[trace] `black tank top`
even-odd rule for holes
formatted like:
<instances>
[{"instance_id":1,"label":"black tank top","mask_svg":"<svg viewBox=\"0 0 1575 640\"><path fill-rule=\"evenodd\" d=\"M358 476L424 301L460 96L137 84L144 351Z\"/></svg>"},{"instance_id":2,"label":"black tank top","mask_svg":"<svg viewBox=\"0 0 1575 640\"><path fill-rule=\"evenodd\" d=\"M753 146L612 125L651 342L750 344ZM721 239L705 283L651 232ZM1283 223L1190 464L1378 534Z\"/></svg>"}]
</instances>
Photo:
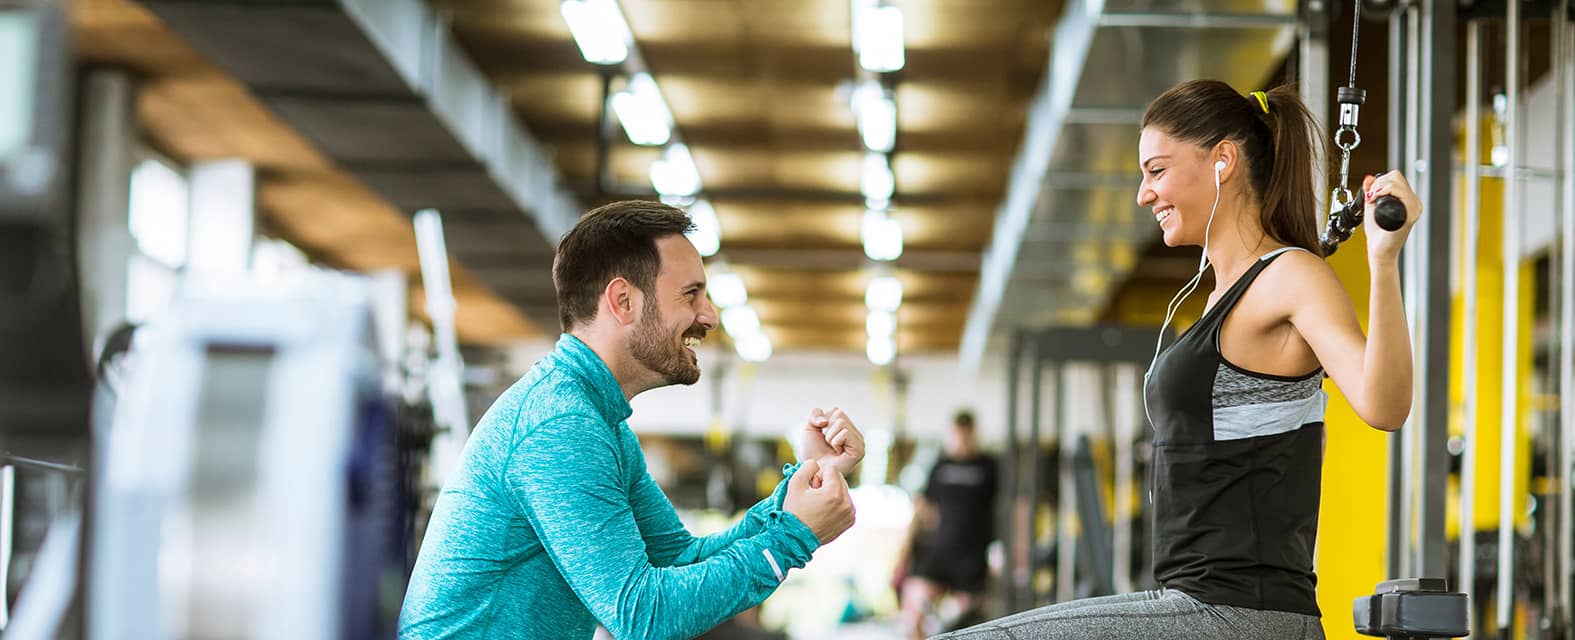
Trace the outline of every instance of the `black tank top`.
<instances>
[{"instance_id":1,"label":"black tank top","mask_svg":"<svg viewBox=\"0 0 1575 640\"><path fill-rule=\"evenodd\" d=\"M1321 388L1322 369L1294 378L1251 372L1232 365L1221 355L1219 333L1225 319L1257 276L1287 248L1260 257L1201 318L1156 359L1145 386L1146 407L1155 429L1153 471L1155 579L1164 587L1179 590L1205 603L1318 615L1313 557L1320 497L1324 410L1327 399Z\"/></svg>"}]
</instances>

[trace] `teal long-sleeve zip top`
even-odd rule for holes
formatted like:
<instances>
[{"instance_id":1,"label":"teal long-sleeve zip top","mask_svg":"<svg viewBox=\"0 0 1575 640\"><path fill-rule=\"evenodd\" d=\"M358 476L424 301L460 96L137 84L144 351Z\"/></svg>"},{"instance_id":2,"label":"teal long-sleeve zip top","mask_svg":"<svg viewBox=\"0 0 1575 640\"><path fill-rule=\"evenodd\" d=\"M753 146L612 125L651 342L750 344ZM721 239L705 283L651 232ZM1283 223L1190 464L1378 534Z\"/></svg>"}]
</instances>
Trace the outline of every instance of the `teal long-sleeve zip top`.
<instances>
[{"instance_id":1,"label":"teal long-sleeve zip top","mask_svg":"<svg viewBox=\"0 0 1575 640\"><path fill-rule=\"evenodd\" d=\"M479 422L436 502L399 618L399 637L417 639L516 638L582 640L591 638L598 622L619 640L691 638L763 600L779 586L788 570L805 566L819 543L812 531L794 515L781 510L787 480L730 529L712 536L694 537L684 528L669 501L647 472L639 442L625 422L633 412L610 370L588 346L565 334L553 350L501 396Z\"/></svg>"}]
</instances>

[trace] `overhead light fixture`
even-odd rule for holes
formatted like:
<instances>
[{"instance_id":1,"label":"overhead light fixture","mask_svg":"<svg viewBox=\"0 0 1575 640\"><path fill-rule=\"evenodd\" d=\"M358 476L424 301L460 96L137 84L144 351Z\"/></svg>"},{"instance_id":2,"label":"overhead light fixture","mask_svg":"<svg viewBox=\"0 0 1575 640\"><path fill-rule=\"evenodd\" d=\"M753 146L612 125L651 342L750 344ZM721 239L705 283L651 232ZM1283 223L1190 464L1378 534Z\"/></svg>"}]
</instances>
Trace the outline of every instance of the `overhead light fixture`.
<instances>
[{"instance_id":1,"label":"overhead light fixture","mask_svg":"<svg viewBox=\"0 0 1575 640\"><path fill-rule=\"evenodd\" d=\"M868 206L873 209L883 209L889 206L890 200L894 191L894 178L887 155L871 152L866 154L862 162L861 185L861 191L865 198Z\"/></svg>"},{"instance_id":2,"label":"overhead light fixture","mask_svg":"<svg viewBox=\"0 0 1575 640\"><path fill-rule=\"evenodd\" d=\"M715 304L724 309L731 308L746 304L748 299L747 290L742 278L737 273L727 270L719 270L708 278L707 289L710 297Z\"/></svg>"},{"instance_id":3,"label":"overhead light fixture","mask_svg":"<svg viewBox=\"0 0 1575 640\"><path fill-rule=\"evenodd\" d=\"M663 196L692 196L699 192L701 186L697 168L687 146L682 144L672 144L667 147L662 157L652 163L649 173L654 189Z\"/></svg>"},{"instance_id":4,"label":"overhead light fixture","mask_svg":"<svg viewBox=\"0 0 1575 640\"><path fill-rule=\"evenodd\" d=\"M896 318L894 312L877 310L870 310L867 315L866 324L867 336L872 338L894 336L896 328Z\"/></svg>"},{"instance_id":5,"label":"overhead light fixture","mask_svg":"<svg viewBox=\"0 0 1575 640\"><path fill-rule=\"evenodd\" d=\"M862 22L865 17L869 15L869 11L879 6L879 0L851 0L851 22L852 46L854 53L858 53L862 42L859 36L864 30Z\"/></svg>"},{"instance_id":6,"label":"overhead light fixture","mask_svg":"<svg viewBox=\"0 0 1575 640\"><path fill-rule=\"evenodd\" d=\"M649 74L642 72L634 75L623 90L612 96L611 106L631 142L638 145L654 146L666 144L670 140L673 120L654 79Z\"/></svg>"},{"instance_id":7,"label":"overhead light fixture","mask_svg":"<svg viewBox=\"0 0 1575 640\"><path fill-rule=\"evenodd\" d=\"M686 235L702 256L709 257L719 252L721 242L719 221L711 204L706 200L701 199L694 202L688 209L689 216L695 228Z\"/></svg>"},{"instance_id":8,"label":"overhead light fixture","mask_svg":"<svg viewBox=\"0 0 1575 640\"><path fill-rule=\"evenodd\" d=\"M865 210L861 225L861 235L864 251L870 259L880 261L891 261L901 256L903 249L903 238L901 225L888 212L874 209Z\"/></svg>"},{"instance_id":9,"label":"overhead light fixture","mask_svg":"<svg viewBox=\"0 0 1575 640\"><path fill-rule=\"evenodd\" d=\"M870 336L867 341L866 354L871 363L877 366L885 366L892 362L896 353L896 347L894 337L890 336L878 337Z\"/></svg>"},{"instance_id":10,"label":"overhead light fixture","mask_svg":"<svg viewBox=\"0 0 1575 640\"><path fill-rule=\"evenodd\" d=\"M892 6L875 6L867 2L860 2L855 5L854 36L854 45L858 55L860 66L869 71L878 73L891 72L902 69L905 63L903 16L899 8Z\"/></svg>"},{"instance_id":11,"label":"overhead light fixture","mask_svg":"<svg viewBox=\"0 0 1575 640\"><path fill-rule=\"evenodd\" d=\"M741 359L751 362L763 362L769 359L773 352L772 345L768 336L759 330L753 333L734 337L735 348Z\"/></svg>"},{"instance_id":12,"label":"overhead light fixture","mask_svg":"<svg viewBox=\"0 0 1575 640\"><path fill-rule=\"evenodd\" d=\"M751 306L745 304L724 309L721 315L723 327L728 334L736 338L747 335L760 332L761 326L759 316Z\"/></svg>"},{"instance_id":13,"label":"overhead light fixture","mask_svg":"<svg viewBox=\"0 0 1575 640\"><path fill-rule=\"evenodd\" d=\"M872 310L894 312L901 306L903 295L903 289L901 281L895 276L888 275L874 278L870 282L867 288L865 299L867 307Z\"/></svg>"},{"instance_id":14,"label":"overhead light fixture","mask_svg":"<svg viewBox=\"0 0 1575 640\"><path fill-rule=\"evenodd\" d=\"M605 65L621 64L628 56L632 36L627 24L615 0L564 0L560 6L560 10L583 57L592 64Z\"/></svg>"},{"instance_id":15,"label":"overhead light fixture","mask_svg":"<svg viewBox=\"0 0 1575 640\"><path fill-rule=\"evenodd\" d=\"M867 150L878 152L890 152L894 146L897 125L896 116L896 106L894 100L877 81L867 81L854 90L851 105L862 141Z\"/></svg>"}]
</instances>

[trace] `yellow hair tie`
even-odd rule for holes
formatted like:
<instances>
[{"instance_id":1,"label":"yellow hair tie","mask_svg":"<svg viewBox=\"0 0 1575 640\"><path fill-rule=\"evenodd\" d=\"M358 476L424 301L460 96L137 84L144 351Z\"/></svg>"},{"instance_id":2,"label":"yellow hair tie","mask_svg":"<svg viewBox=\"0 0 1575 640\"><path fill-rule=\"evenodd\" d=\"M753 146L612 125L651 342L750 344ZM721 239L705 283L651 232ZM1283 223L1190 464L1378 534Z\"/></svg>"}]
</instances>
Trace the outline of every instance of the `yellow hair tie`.
<instances>
[{"instance_id":1,"label":"yellow hair tie","mask_svg":"<svg viewBox=\"0 0 1575 640\"><path fill-rule=\"evenodd\" d=\"M1269 114L1269 108L1266 99L1266 94L1262 91L1253 91L1250 95L1256 98L1262 109L1265 114Z\"/></svg>"}]
</instances>

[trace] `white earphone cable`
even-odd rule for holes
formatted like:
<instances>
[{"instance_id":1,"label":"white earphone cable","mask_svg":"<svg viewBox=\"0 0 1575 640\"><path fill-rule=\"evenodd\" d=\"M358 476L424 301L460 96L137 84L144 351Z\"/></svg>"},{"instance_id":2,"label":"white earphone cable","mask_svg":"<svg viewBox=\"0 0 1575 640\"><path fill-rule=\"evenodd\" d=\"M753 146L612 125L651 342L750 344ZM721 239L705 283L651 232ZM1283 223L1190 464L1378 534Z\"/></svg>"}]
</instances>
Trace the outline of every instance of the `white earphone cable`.
<instances>
[{"instance_id":1,"label":"white earphone cable","mask_svg":"<svg viewBox=\"0 0 1575 640\"><path fill-rule=\"evenodd\" d=\"M1166 316L1162 324L1150 364L1144 374L1144 411L1150 425L1153 426L1153 421L1148 411L1146 396L1147 383L1161 349L1166 331L1175 314L1201 281L1201 277L1209 265L1207 258L1207 252L1212 223L1221 196L1220 173L1226 165L1222 160L1215 164L1214 178L1216 194L1206 226L1202 254L1197 272L1189 282L1181 289L1167 306Z\"/></svg>"}]
</instances>

